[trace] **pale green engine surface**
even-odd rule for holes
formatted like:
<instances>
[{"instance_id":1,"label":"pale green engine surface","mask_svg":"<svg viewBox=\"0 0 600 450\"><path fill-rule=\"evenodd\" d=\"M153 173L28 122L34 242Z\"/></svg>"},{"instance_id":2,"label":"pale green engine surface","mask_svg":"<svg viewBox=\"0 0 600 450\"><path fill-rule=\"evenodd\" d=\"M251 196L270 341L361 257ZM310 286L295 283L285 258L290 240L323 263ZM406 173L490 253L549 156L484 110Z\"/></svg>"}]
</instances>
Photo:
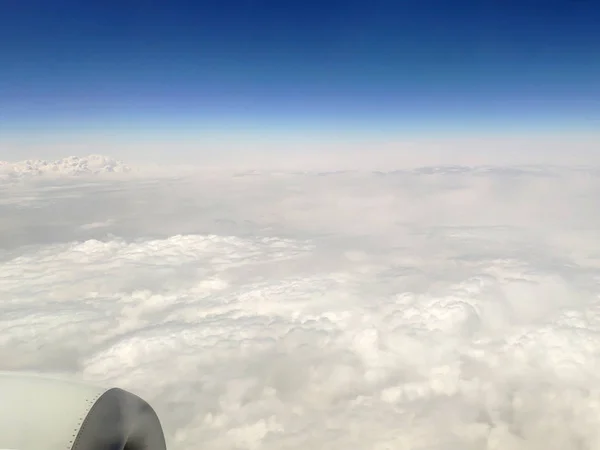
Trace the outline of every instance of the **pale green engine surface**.
<instances>
[{"instance_id":1,"label":"pale green engine surface","mask_svg":"<svg viewBox=\"0 0 600 450\"><path fill-rule=\"evenodd\" d=\"M0 449L25 450L70 450L83 421L98 398L107 390L73 381L26 373L0 371Z\"/></svg>"}]
</instances>

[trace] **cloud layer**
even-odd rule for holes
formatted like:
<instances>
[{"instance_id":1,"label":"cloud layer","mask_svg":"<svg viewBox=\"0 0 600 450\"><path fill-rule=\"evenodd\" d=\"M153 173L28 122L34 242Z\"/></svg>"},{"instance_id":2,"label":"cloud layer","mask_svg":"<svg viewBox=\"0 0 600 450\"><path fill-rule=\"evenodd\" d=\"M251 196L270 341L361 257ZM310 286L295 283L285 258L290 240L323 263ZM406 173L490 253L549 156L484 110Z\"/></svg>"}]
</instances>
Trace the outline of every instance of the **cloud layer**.
<instances>
[{"instance_id":1,"label":"cloud layer","mask_svg":"<svg viewBox=\"0 0 600 450\"><path fill-rule=\"evenodd\" d=\"M160 413L172 449L301 449L541 449L594 448L600 445L600 364L598 283L600 279L600 217L595 208L600 182L595 170L539 167L505 168L437 168L385 173L204 173L193 176L155 179L81 179L9 186L0 191L0 329L0 369L21 369L76 374L91 381L128 388L148 399Z\"/></svg>"},{"instance_id":2,"label":"cloud layer","mask_svg":"<svg viewBox=\"0 0 600 450\"><path fill-rule=\"evenodd\" d=\"M53 161L49 161L37 159L14 162L4 161L0 161L0 182L13 181L34 176L53 176L57 177L66 176L96 175L110 173L126 173L131 172L131 168L122 162L103 155L90 155L83 157L73 156Z\"/></svg>"}]
</instances>

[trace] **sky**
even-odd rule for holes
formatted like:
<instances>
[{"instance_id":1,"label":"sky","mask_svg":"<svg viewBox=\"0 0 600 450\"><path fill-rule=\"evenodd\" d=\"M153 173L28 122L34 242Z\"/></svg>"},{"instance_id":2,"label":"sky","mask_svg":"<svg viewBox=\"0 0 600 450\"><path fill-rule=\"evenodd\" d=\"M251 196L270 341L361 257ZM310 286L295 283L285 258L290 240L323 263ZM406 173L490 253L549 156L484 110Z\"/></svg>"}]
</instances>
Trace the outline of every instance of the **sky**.
<instances>
[{"instance_id":1,"label":"sky","mask_svg":"<svg viewBox=\"0 0 600 450\"><path fill-rule=\"evenodd\" d=\"M563 148L571 139L585 135L587 156L598 148L600 121L600 5L592 0L510 1L484 0L365 1L345 0L307 1L239 0L184 2L105 1L101 2L7 0L0 2L0 159L53 158L97 152L125 159L187 162L249 160L258 165L273 159L317 157L325 152L335 156L387 147L386 153L416 153L445 144L447 160L457 152L450 143L476 137L490 141L501 138L538 139L529 149L542 161L546 143L562 139ZM514 150L513 144L502 144L491 155ZM468 148L471 157L479 151L479 145ZM419 142L421 146L415 150L406 142Z\"/></svg>"},{"instance_id":2,"label":"sky","mask_svg":"<svg viewBox=\"0 0 600 450\"><path fill-rule=\"evenodd\" d=\"M199 175L144 176L99 170L115 167L110 160L70 158L55 166L20 162L0 183L0 370L23 370L69 377L102 386L126 389L147 400L160 416L170 450L282 450L405 450L554 450L599 447L600 439L599 283L600 279L600 171L592 168L434 168L380 173L370 172L292 173L207 171ZM40 175L42 169L58 176Z\"/></svg>"}]
</instances>

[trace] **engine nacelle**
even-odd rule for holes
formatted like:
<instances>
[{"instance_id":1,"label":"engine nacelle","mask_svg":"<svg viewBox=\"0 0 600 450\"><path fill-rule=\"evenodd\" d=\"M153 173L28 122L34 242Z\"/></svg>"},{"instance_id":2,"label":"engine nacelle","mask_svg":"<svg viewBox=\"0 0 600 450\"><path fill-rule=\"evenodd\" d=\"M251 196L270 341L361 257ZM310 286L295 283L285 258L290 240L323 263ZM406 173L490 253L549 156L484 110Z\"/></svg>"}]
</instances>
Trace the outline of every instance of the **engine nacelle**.
<instances>
[{"instance_id":1,"label":"engine nacelle","mask_svg":"<svg viewBox=\"0 0 600 450\"><path fill-rule=\"evenodd\" d=\"M0 372L0 449L5 450L166 450L165 438L159 419L151 406L138 396L118 388L106 389L70 380L19 372Z\"/></svg>"}]
</instances>

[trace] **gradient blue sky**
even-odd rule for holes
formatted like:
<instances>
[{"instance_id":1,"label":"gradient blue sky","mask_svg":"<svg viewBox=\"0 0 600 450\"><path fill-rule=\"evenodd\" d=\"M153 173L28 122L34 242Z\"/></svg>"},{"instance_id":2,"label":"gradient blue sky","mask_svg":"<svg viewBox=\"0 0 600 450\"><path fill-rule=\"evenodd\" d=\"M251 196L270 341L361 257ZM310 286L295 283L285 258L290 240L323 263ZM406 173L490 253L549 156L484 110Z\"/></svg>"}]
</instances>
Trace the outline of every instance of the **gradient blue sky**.
<instances>
[{"instance_id":1,"label":"gradient blue sky","mask_svg":"<svg viewBox=\"0 0 600 450\"><path fill-rule=\"evenodd\" d=\"M595 134L600 128L600 2L593 0L536 1L488 0L409 1L355 0L290 1L278 0L116 1L0 0L0 159L57 156L61 153L85 152L101 144L111 155L184 158L217 152L226 158L249 147L245 143L252 139L255 150L276 143L273 152L301 152L303 146L283 144L303 140L307 146L334 140L337 151L343 152L344 143L390 142L427 137L485 136Z\"/></svg>"}]
</instances>

